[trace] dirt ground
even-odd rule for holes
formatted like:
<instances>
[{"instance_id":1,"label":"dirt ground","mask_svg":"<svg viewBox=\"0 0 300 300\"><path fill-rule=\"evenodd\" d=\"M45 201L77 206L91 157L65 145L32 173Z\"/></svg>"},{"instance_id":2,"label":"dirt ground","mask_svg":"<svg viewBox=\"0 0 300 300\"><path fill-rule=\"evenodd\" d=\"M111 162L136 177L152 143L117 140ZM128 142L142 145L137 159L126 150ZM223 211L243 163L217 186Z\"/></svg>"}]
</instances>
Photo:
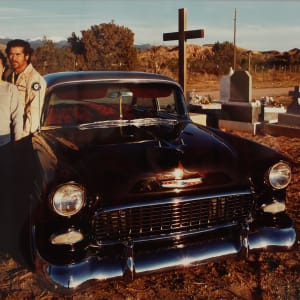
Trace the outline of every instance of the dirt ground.
<instances>
[{"instance_id":1,"label":"dirt ground","mask_svg":"<svg viewBox=\"0 0 300 300\"><path fill-rule=\"evenodd\" d=\"M300 72L296 73L287 73L270 72L266 73L251 73L252 83L252 100L259 100L263 97L273 97L276 102L280 103L285 106L289 104L292 98L289 94L290 91L294 91L295 86L299 86L300 82ZM221 76L217 76L209 74L193 74L188 77L187 84L187 91L193 91L200 95L205 96L209 96L215 100L220 100L220 84Z\"/></svg>"},{"instance_id":2,"label":"dirt ground","mask_svg":"<svg viewBox=\"0 0 300 300\"><path fill-rule=\"evenodd\" d=\"M251 254L248 261L232 258L189 269L184 269L161 274L141 277L130 283L117 281L98 283L72 295L62 296L46 289L39 279L38 274L34 274L20 265L10 257L0 254L0 299L125 299L214 299L289 299L300 299L300 244L299 239L294 248L288 252ZM288 200L287 205L289 213L295 221L298 234L300 233L300 139L283 137L261 136L253 136L247 133L235 132L234 133L270 146L282 152L291 157L294 163L293 180L288 190Z\"/></svg>"}]
</instances>

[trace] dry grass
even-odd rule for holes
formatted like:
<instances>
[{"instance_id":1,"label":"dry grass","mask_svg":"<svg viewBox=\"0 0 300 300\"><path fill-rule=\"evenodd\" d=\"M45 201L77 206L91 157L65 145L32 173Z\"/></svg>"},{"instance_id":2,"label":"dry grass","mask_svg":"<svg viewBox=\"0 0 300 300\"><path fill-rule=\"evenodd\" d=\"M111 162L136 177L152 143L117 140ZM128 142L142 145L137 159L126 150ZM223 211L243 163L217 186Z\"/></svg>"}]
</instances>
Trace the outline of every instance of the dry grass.
<instances>
[{"instance_id":1,"label":"dry grass","mask_svg":"<svg viewBox=\"0 0 300 300\"><path fill-rule=\"evenodd\" d=\"M254 89L269 88L275 88L292 87L300 85L300 73L278 72L272 71L264 73L251 73L252 79L252 85ZM202 74L196 73L198 74L191 74L187 79L187 89L190 91L194 89L210 91L219 90L220 86L220 80L222 76L218 76L210 74Z\"/></svg>"}]
</instances>

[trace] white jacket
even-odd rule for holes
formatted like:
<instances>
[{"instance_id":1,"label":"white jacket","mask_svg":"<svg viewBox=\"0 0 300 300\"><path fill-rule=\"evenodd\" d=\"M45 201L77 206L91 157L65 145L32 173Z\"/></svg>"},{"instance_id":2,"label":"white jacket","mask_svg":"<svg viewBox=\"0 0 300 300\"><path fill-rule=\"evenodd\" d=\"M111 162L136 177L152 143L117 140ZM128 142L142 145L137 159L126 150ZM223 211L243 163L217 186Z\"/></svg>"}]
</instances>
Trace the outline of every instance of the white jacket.
<instances>
[{"instance_id":1,"label":"white jacket","mask_svg":"<svg viewBox=\"0 0 300 300\"><path fill-rule=\"evenodd\" d=\"M26 136L34 132L39 128L41 113L44 101L44 98L46 90L46 84L45 80L33 66L30 63L23 72L19 74L17 80L14 82L18 89L20 93L21 99L24 99L22 104L24 112L23 136ZM33 89L36 87L41 87L37 90ZM14 72L11 77L14 78Z\"/></svg>"}]
</instances>

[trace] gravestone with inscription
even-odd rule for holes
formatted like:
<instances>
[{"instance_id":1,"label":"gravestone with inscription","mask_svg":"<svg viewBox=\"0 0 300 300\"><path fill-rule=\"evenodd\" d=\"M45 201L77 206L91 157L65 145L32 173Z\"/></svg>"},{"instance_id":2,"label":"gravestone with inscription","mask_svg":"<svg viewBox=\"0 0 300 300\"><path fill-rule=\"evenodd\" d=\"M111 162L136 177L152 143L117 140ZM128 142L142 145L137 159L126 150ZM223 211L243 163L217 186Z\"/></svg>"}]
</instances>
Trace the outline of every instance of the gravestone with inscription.
<instances>
[{"instance_id":1,"label":"gravestone with inscription","mask_svg":"<svg viewBox=\"0 0 300 300\"><path fill-rule=\"evenodd\" d=\"M252 78L248 71L236 71L232 74L230 82L230 101L235 102L244 102L249 103L252 99Z\"/></svg>"}]
</instances>

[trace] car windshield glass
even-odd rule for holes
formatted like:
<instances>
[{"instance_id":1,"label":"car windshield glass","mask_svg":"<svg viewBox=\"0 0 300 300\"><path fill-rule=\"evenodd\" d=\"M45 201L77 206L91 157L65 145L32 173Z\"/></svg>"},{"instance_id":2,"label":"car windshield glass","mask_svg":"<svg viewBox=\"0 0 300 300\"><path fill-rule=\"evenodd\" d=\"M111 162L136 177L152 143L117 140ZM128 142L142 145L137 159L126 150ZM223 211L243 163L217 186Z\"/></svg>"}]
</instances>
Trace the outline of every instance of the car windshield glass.
<instances>
[{"instance_id":1,"label":"car windshield glass","mask_svg":"<svg viewBox=\"0 0 300 300\"><path fill-rule=\"evenodd\" d=\"M128 84L106 84L84 83L74 84L57 87L53 89L48 100L44 113L44 126L68 126L93 123L105 122L117 120L134 120L138 119L171 118L184 114L184 108L182 104L182 97L179 89L175 86L164 84L144 83ZM125 122L115 122L109 124L130 124Z\"/></svg>"}]
</instances>

